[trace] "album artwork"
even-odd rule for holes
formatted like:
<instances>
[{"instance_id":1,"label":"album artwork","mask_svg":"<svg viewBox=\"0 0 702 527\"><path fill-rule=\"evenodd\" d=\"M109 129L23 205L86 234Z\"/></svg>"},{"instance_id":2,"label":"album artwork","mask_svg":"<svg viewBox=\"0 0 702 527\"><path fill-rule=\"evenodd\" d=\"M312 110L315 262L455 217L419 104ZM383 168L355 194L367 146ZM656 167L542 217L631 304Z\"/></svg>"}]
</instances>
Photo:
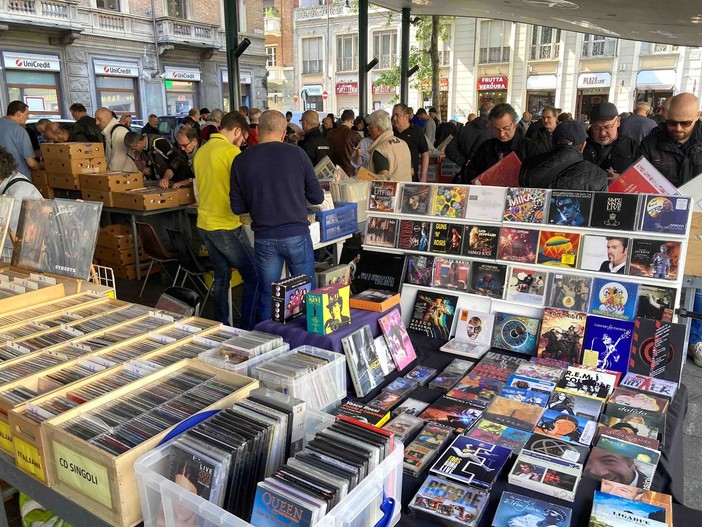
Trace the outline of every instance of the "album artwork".
<instances>
[{"instance_id":1,"label":"album artwork","mask_svg":"<svg viewBox=\"0 0 702 527\"><path fill-rule=\"evenodd\" d=\"M633 338L634 322L592 315L587 317L583 349L582 364L586 366L595 367L612 371L617 371L623 374L627 372L630 351Z\"/></svg>"},{"instance_id":2,"label":"album artwork","mask_svg":"<svg viewBox=\"0 0 702 527\"><path fill-rule=\"evenodd\" d=\"M397 247L404 250L425 251L429 250L429 244L431 232L431 223L419 220L410 220L402 219L400 223Z\"/></svg>"},{"instance_id":3,"label":"album artwork","mask_svg":"<svg viewBox=\"0 0 702 527\"><path fill-rule=\"evenodd\" d=\"M462 255L480 258L493 259L497 258L497 249L499 237L499 227L495 226L467 225L465 229Z\"/></svg>"},{"instance_id":4,"label":"album artwork","mask_svg":"<svg viewBox=\"0 0 702 527\"><path fill-rule=\"evenodd\" d=\"M368 289L376 289L398 293L402 282L402 276L405 269L406 255L402 254L387 253L373 250L365 252L360 248L347 244L342 251L340 259L340 264L348 264L353 261L356 267L355 273L351 277L351 293L357 294Z\"/></svg>"},{"instance_id":5,"label":"album artwork","mask_svg":"<svg viewBox=\"0 0 702 527\"><path fill-rule=\"evenodd\" d=\"M416 359L416 353L410 339L398 309L394 309L377 320L379 324L391 355L399 372L407 367L410 363Z\"/></svg>"},{"instance_id":6,"label":"album artwork","mask_svg":"<svg viewBox=\"0 0 702 527\"><path fill-rule=\"evenodd\" d=\"M503 220L511 222L538 223L543 223L544 219L544 213L547 206L547 190L542 189L515 187L509 187L507 190Z\"/></svg>"},{"instance_id":7,"label":"album artwork","mask_svg":"<svg viewBox=\"0 0 702 527\"><path fill-rule=\"evenodd\" d=\"M502 353L492 352L487 352L481 359L475 367L471 370L471 374L473 374L498 380L502 382L506 381L522 364L526 363L526 360L520 357L516 357Z\"/></svg>"},{"instance_id":8,"label":"album artwork","mask_svg":"<svg viewBox=\"0 0 702 527\"><path fill-rule=\"evenodd\" d=\"M582 473L582 465L529 450L522 450L508 476L508 482L513 485L524 487L548 496L553 496L563 500L574 501L576 492ZM555 511L547 517L546 523L550 525L565 518ZM508 527L515 527L518 523L514 522ZM527 518L530 522L534 518Z\"/></svg>"},{"instance_id":9,"label":"album artwork","mask_svg":"<svg viewBox=\"0 0 702 527\"><path fill-rule=\"evenodd\" d=\"M505 205L505 200L506 188L481 185L474 185L469 187L469 192L465 218L476 221L490 221L501 222Z\"/></svg>"},{"instance_id":10,"label":"album artwork","mask_svg":"<svg viewBox=\"0 0 702 527\"><path fill-rule=\"evenodd\" d=\"M398 225L399 221L395 218L373 216L367 218L365 244L380 247L395 247L395 242L397 235Z\"/></svg>"},{"instance_id":11,"label":"album artwork","mask_svg":"<svg viewBox=\"0 0 702 527\"><path fill-rule=\"evenodd\" d=\"M547 305L554 308L571 310L584 312L588 311L590 295L592 284L592 278L581 276L568 274L564 274L556 272L550 275L549 293Z\"/></svg>"},{"instance_id":12,"label":"album artwork","mask_svg":"<svg viewBox=\"0 0 702 527\"><path fill-rule=\"evenodd\" d=\"M675 241L637 239L632 243L630 262L630 274L634 276L640 276L670 280L676 280L678 276L678 266L681 253L681 242Z\"/></svg>"},{"instance_id":13,"label":"album artwork","mask_svg":"<svg viewBox=\"0 0 702 527\"><path fill-rule=\"evenodd\" d=\"M471 401L453 398L448 396L442 396L423 411L419 416L420 418L440 424L449 426L460 432L470 427L482 415L484 408Z\"/></svg>"},{"instance_id":14,"label":"album artwork","mask_svg":"<svg viewBox=\"0 0 702 527\"><path fill-rule=\"evenodd\" d=\"M631 246L631 239L624 237L617 237L594 235L583 235L581 243L582 248L578 266L580 269L617 274L627 274L628 268L628 260L629 250Z\"/></svg>"},{"instance_id":15,"label":"album artwork","mask_svg":"<svg viewBox=\"0 0 702 527\"><path fill-rule=\"evenodd\" d=\"M558 411L559 412L582 417L596 422L602 410L603 402L599 399L592 397L566 392L559 388L552 392L546 408Z\"/></svg>"},{"instance_id":16,"label":"album artwork","mask_svg":"<svg viewBox=\"0 0 702 527\"><path fill-rule=\"evenodd\" d=\"M557 387L566 392L595 398L605 400L614 389L617 382L617 375L602 371L584 367L570 366L566 371L562 379L557 383Z\"/></svg>"},{"instance_id":17,"label":"album artwork","mask_svg":"<svg viewBox=\"0 0 702 527\"><path fill-rule=\"evenodd\" d=\"M434 275L433 286L436 287L466 292L468 292L470 263L469 261L442 257L436 257L434 263Z\"/></svg>"},{"instance_id":18,"label":"album artwork","mask_svg":"<svg viewBox=\"0 0 702 527\"><path fill-rule=\"evenodd\" d=\"M641 195L637 194L612 193L608 192L595 192L593 200L592 211L590 219L590 227L600 228L610 230L624 230L631 231L635 228L638 217L639 203Z\"/></svg>"},{"instance_id":19,"label":"album artwork","mask_svg":"<svg viewBox=\"0 0 702 527\"><path fill-rule=\"evenodd\" d=\"M638 458L632 458L602 447L598 445L593 447L589 458L583 470L583 474L598 481L604 479L600 466L604 463L611 462L611 458L617 458L618 464L627 475L631 475L631 483L638 488L649 489L655 473L656 465L652 463L644 461Z\"/></svg>"},{"instance_id":20,"label":"album artwork","mask_svg":"<svg viewBox=\"0 0 702 527\"><path fill-rule=\"evenodd\" d=\"M611 395L607 402L607 407L606 414L611 415L618 416L615 412L611 411L613 405L619 405L628 409L638 409L656 413L656 419L665 419L663 412L667 411L670 401L665 397L651 393L647 393L623 386L618 386Z\"/></svg>"},{"instance_id":21,"label":"album artwork","mask_svg":"<svg viewBox=\"0 0 702 527\"><path fill-rule=\"evenodd\" d=\"M378 180L370 182L369 201L369 205L368 209L373 211L388 212L395 212L398 182L394 181L386 181Z\"/></svg>"},{"instance_id":22,"label":"album artwork","mask_svg":"<svg viewBox=\"0 0 702 527\"><path fill-rule=\"evenodd\" d=\"M575 311L552 308L545 308L544 310L537 348L537 355L541 357L550 358L571 363L578 363L582 353L582 340L583 339L587 314Z\"/></svg>"},{"instance_id":23,"label":"album artwork","mask_svg":"<svg viewBox=\"0 0 702 527\"><path fill-rule=\"evenodd\" d=\"M384 381L384 376L369 325L366 325L341 339L348 366L348 370L351 376L357 397L364 397Z\"/></svg>"},{"instance_id":24,"label":"album artwork","mask_svg":"<svg viewBox=\"0 0 702 527\"><path fill-rule=\"evenodd\" d=\"M510 270L507 288L506 299L509 300L526 303L539 306L544 304L545 298L546 288L548 280L548 273L543 271L523 268L512 266Z\"/></svg>"},{"instance_id":25,"label":"album artwork","mask_svg":"<svg viewBox=\"0 0 702 527\"><path fill-rule=\"evenodd\" d=\"M401 188L401 198L399 206L399 211L404 214L425 215L429 213L432 203L432 185L419 183L404 183Z\"/></svg>"},{"instance_id":26,"label":"album artwork","mask_svg":"<svg viewBox=\"0 0 702 527\"><path fill-rule=\"evenodd\" d=\"M503 264L484 263L475 261L471 263L470 284L470 293L497 298L503 297L507 266Z\"/></svg>"},{"instance_id":27,"label":"album artwork","mask_svg":"<svg viewBox=\"0 0 702 527\"><path fill-rule=\"evenodd\" d=\"M600 315L621 320L632 320L635 318L639 284L632 282L614 280L607 278L595 278L593 282L593 289L590 304L589 312L596 315Z\"/></svg>"},{"instance_id":28,"label":"album artwork","mask_svg":"<svg viewBox=\"0 0 702 527\"><path fill-rule=\"evenodd\" d=\"M22 201L16 236L17 240L12 257L12 266L34 271L50 273L87 280L90 275L90 270L97 241L102 203L80 201L69 199L56 199L52 200L26 200Z\"/></svg>"},{"instance_id":29,"label":"album artwork","mask_svg":"<svg viewBox=\"0 0 702 527\"><path fill-rule=\"evenodd\" d=\"M405 274L405 282L407 283L429 287L432 286L433 274L434 256L428 256L411 254L407 256L407 268Z\"/></svg>"},{"instance_id":30,"label":"album artwork","mask_svg":"<svg viewBox=\"0 0 702 527\"><path fill-rule=\"evenodd\" d=\"M488 502L488 494L475 488L469 487L450 480L430 475L422 484L419 490L408 506L413 512L413 514L426 515L440 522L458 523L467 527L476 527Z\"/></svg>"},{"instance_id":31,"label":"album artwork","mask_svg":"<svg viewBox=\"0 0 702 527\"><path fill-rule=\"evenodd\" d=\"M594 499L590 517L590 525L610 525L626 527L634 526L649 527L665 527L666 509L662 506L629 499L616 495L595 491Z\"/></svg>"},{"instance_id":32,"label":"album artwork","mask_svg":"<svg viewBox=\"0 0 702 527\"><path fill-rule=\"evenodd\" d=\"M531 360L531 361L520 364L515 372L516 374L534 379L538 379L548 381L554 383L559 382L565 372L565 368L538 363Z\"/></svg>"},{"instance_id":33,"label":"album artwork","mask_svg":"<svg viewBox=\"0 0 702 527\"><path fill-rule=\"evenodd\" d=\"M460 255L462 246L464 233L464 226L461 224L445 223L434 223L433 225L430 248L430 251L436 253Z\"/></svg>"},{"instance_id":34,"label":"album artwork","mask_svg":"<svg viewBox=\"0 0 702 527\"><path fill-rule=\"evenodd\" d=\"M432 473L442 475L448 478L462 482L479 489L489 490L499 475L511 454L511 450L497 445L476 440L466 436L458 436L447 448L430 469Z\"/></svg>"},{"instance_id":35,"label":"album artwork","mask_svg":"<svg viewBox=\"0 0 702 527\"><path fill-rule=\"evenodd\" d=\"M538 246L539 232L540 231L513 227L501 227L498 245L498 259L522 263L535 263Z\"/></svg>"},{"instance_id":36,"label":"album artwork","mask_svg":"<svg viewBox=\"0 0 702 527\"><path fill-rule=\"evenodd\" d=\"M584 464L590 450L585 446L580 444L567 441L554 437L537 433L533 433L524 446L524 450L527 450L566 461L575 463Z\"/></svg>"},{"instance_id":37,"label":"album artwork","mask_svg":"<svg viewBox=\"0 0 702 527\"><path fill-rule=\"evenodd\" d=\"M677 390L677 384L673 382L629 372L625 376L620 383L620 386L627 387L644 392L648 392L665 397L670 400L672 400Z\"/></svg>"},{"instance_id":38,"label":"album artwork","mask_svg":"<svg viewBox=\"0 0 702 527\"><path fill-rule=\"evenodd\" d=\"M558 225L565 225L582 227L587 226L589 220L592 204L593 193L589 191L555 189L551 191L549 212L547 223Z\"/></svg>"},{"instance_id":39,"label":"album artwork","mask_svg":"<svg viewBox=\"0 0 702 527\"><path fill-rule=\"evenodd\" d=\"M582 417L562 413L555 410L546 409L542 415L534 430L535 432L546 436L558 438L588 446L591 444L596 428L596 422Z\"/></svg>"},{"instance_id":40,"label":"album artwork","mask_svg":"<svg viewBox=\"0 0 702 527\"><path fill-rule=\"evenodd\" d=\"M416 333L424 334L431 337L448 340L451 331L457 303L458 297L453 295L443 294L421 290L417 291L411 320L408 329Z\"/></svg>"},{"instance_id":41,"label":"album artwork","mask_svg":"<svg viewBox=\"0 0 702 527\"><path fill-rule=\"evenodd\" d=\"M677 323L671 323L642 318L637 318L635 322L634 338L629 363L629 372L675 382L679 384L683 365L685 358L685 339L686 325Z\"/></svg>"},{"instance_id":42,"label":"album artwork","mask_svg":"<svg viewBox=\"0 0 702 527\"><path fill-rule=\"evenodd\" d=\"M487 442L516 451L520 450L530 437L531 432L512 427L492 421L483 417L472 427L470 431L465 433L465 435L479 441Z\"/></svg>"},{"instance_id":43,"label":"album artwork","mask_svg":"<svg viewBox=\"0 0 702 527\"><path fill-rule=\"evenodd\" d=\"M552 266L574 268L577 264L580 241L580 234L561 231L545 230L540 232L539 237L537 259L536 263Z\"/></svg>"},{"instance_id":44,"label":"album artwork","mask_svg":"<svg viewBox=\"0 0 702 527\"><path fill-rule=\"evenodd\" d=\"M676 290L673 288L655 285L641 284L639 287L638 301L636 315L638 317L648 318L665 322L672 322L673 308L676 296Z\"/></svg>"},{"instance_id":45,"label":"album artwork","mask_svg":"<svg viewBox=\"0 0 702 527\"><path fill-rule=\"evenodd\" d=\"M683 235L686 233L691 201L690 197L674 196L665 196L655 194L651 195L647 195L643 198L641 216L641 231L675 234Z\"/></svg>"},{"instance_id":46,"label":"album artwork","mask_svg":"<svg viewBox=\"0 0 702 527\"><path fill-rule=\"evenodd\" d=\"M543 413L544 408L497 395L492 401L485 412L484 417L497 423L531 432Z\"/></svg>"},{"instance_id":47,"label":"album artwork","mask_svg":"<svg viewBox=\"0 0 702 527\"><path fill-rule=\"evenodd\" d=\"M504 491L500 499L498 507L491 525L495 527L513 527L529 525L559 527L570 527L572 514L571 509L535 498L510 492Z\"/></svg>"},{"instance_id":48,"label":"album artwork","mask_svg":"<svg viewBox=\"0 0 702 527\"><path fill-rule=\"evenodd\" d=\"M451 218L464 218L468 192L468 187L464 186L444 185L438 185L436 188L436 193L433 204L433 215L436 216Z\"/></svg>"},{"instance_id":49,"label":"album artwork","mask_svg":"<svg viewBox=\"0 0 702 527\"><path fill-rule=\"evenodd\" d=\"M497 348L529 355L535 354L540 323L540 319L499 312L495 314L495 322L492 345Z\"/></svg>"},{"instance_id":50,"label":"album artwork","mask_svg":"<svg viewBox=\"0 0 702 527\"><path fill-rule=\"evenodd\" d=\"M504 384L496 379L472 373L469 373L462 378L452 389L447 392L447 396L456 399L466 401L470 401L484 409L492 399L498 394Z\"/></svg>"},{"instance_id":51,"label":"album artwork","mask_svg":"<svg viewBox=\"0 0 702 527\"><path fill-rule=\"evenodd\" d=\"M460 309L458 315L455 336L457 340L471 343L477 345L490 345L494 325L495 315L493 314L470 309Z\"/></svg>"},{"instance_id":52,"label":"album artwork","mask_svg":"<svg viewBox=\"0 0 702 527\"><path fill-rule=\"evenodd\" d=\"M518 388L535 391L539 391L550 394L556 388L556 383L549 381L530 378L516 374L512 374L505 383L505 386Z\"/></svg>"},{"instance_id":53,"label":"album artwork","mask_svg":"<svg viewBox=\"0 0 702 527\"><path fill-rule=\"evenodd\" d=\"M498 395L507 399L510 399L528 404L545 408L548 402L549 397L546 393L534 390L530 390L508 386L504 386Z\"/></svg>"}]
</instances>

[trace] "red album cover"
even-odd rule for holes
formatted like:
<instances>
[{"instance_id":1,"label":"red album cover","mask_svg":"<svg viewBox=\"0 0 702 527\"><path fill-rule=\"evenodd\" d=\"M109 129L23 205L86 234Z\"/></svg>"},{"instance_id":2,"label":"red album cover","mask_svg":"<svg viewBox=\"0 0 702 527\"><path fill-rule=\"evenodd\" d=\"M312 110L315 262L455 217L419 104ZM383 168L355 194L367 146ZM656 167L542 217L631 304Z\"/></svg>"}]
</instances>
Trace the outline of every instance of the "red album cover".
<instances>
[{"instance_id":1,"label":"red album cover","mask_svg":"<svg viewBox=\"0 0 702 527\"><path fill-rule=\"evenodd\" d=\"M519 175L522 163L514 151L471 181L472 185L482 185L504 187L519 187Z\"/></svg>"}]
</instances>

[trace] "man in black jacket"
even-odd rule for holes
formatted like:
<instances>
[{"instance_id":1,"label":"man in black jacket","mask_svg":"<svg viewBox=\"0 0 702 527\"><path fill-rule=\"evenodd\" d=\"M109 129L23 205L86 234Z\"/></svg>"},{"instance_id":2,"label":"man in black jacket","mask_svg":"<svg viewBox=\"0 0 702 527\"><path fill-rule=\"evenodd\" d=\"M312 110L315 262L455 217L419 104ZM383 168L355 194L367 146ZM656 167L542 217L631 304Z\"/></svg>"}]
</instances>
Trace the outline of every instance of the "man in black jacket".
<instances>
[{"instance_id":1,"label":"man in black jacket","mask_svg":"<svg viewBox=\"0 0 702 527\"><path fill-rule=\"evenodd\" d=\"M698 97L690 93L681 93L672 98L667 113L667 118L660 128L656 129L641 142L639 153L645 157L673 184L678 187L688 182L702 172L702 124L699 120L700 109Z\"/></svg>"},{"instance_id":2,"label":"man in black jacket","mask_svg":"<svg viewBox=\"0 0 702 527\"><path fill-rule=\"evenodd\" d=\"M87 115L87 110L85 106L79 103L73 103L69 109L76 122L73 128L72 135L75 141L84 142L104 142L104 138L94 118Z\"/></svg>"},{"instance_id":3,"label":"man in black jacket","mask_svg":"<svg viewBox=\"0 0 702 527\"><path fill-rule=\"evenodd\" d=\"M555 107L547 106L543 108L541 119L544 126L536 131L531 138L536 144L541 152L548 152L554 149L553 140L553 134L558 123L558 113Z\"/></svg>"},{"instance_id":4,"label":"man in black jacket","mask_svg":"<svg viewBox=\"0 0 702 527\"><path fill-rule=\"evenodd\" d=\"M476 177L511 153L515 153L522 163L528 158L539 154L538 148L533 141L517 132L517 114L513 107L505 102L495 106L490 112L489 117L495 137L483 142L466 168L466 172L469 181Z\"/></svg>"},{"instance_id":5,"label":"man in black jacket","mask_svg":"<svg viewBox=\"0 0 702 527\"><path fill-rule=\"evenodd\" d=\"M154 180L161 179L170 167L172 162L176 155L176 152L171 143L161 136L156 134L142 134L134 132L130 132L126 134L124 141L127 148L131 152L137 166L147 179Z\"/></svg>"},{"instance_id":6,"label":"man in black jacket","mask_svg":"<svg viewBox=\"0 0 702 527\"><path fill-rule=\"evenodd\" d=\"M155 114L150 114L148 118L147 124L142 127L141 134L155 134L160 135L161 133L158 127L159 125L159 117Z\"/></svg>"},{"instance_id":7,"label":"man in black jacket","mask_svg":"<svg viewBox=\"0 0 702 527\"><path fill-rule=\"evenodd\" d=\"M478 149L485 141L494 137L495 135L489 119L490 112L494 106L492 102L484 102L480 108L480 116L467 123L446 147L445 152L446 156L452 161L461 167L461 172L456 176L455 183L468 183L466 172L466 168Z\"/></svg>"},{"instance_id":8,"label":"man in black jacket","mask_svg":"<svg viewBox=\"0 0 702 527\"><path fill-rule=\"evenodd\" d=\"M306 152L314 167L322 160L330 155L330 142L328 138L323 135L320 129L319 114L313 110L308 110L303 113L300 121L303 128L304 138L297 144Z\"/></svg>"},{"instance_id":9,"label":"man in black jacket","mask_svg":"<svg viewBox=\"0 0 702 527\"><path fill-rule=\"evenodd\" d=\"M583 124L578 121L564 121L557 126L553 134L554 150L527 159L522 165L519 181L522 187L607 191L607 172L588 161L583 160L582 152L584 148L587 137Z\"/></svg>"},{"instance_id":10,"label":"man in black jacket","mask_svg":"<svg viewBox=\"0 0 702 527\"><path fill-rule=\"evenodd\" d=\"M637 144L632 138L620 135L618 131L620 124L619 112L614 104L607 102L592 106L590 117L591 126L588 132L589 136L583 154L583 158L593 163L608 172L610 181L614 179L636 161Z\"/></svg>"}]
</instances>

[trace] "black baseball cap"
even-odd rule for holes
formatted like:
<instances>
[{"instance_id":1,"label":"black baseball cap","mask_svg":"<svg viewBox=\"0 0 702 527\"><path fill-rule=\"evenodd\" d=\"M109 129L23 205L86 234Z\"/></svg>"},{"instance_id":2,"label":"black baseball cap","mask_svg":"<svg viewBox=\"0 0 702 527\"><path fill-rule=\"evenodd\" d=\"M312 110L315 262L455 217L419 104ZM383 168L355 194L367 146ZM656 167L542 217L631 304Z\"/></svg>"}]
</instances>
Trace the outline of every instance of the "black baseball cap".
<instances>
[{"instance_id":1,"label":"black baseball cap","mask_svg":"<svg viewBox=\"0 0 702 527\"><path fill-rule=\"evenodd\" d=\"M205 108L200 109L200 114L207 114L211 113L209 109L207 107L203 107Z\"/></svg>"},{"instance_id":2,"label":"black baseball cap","mask_svg":"<svg viewBox=\"0 0 702 527\"><path fill-rule=\"evenodd\" d=\"M609 102L597 104L592 106L590 114L590 123L601 120L607 121L611 120L615 118L619 115L617 108L614 104Z\"/></svg>"},{"instance_id":3,"label":"black baseball cap","mask_svg":"<svg viewBox=\"0 0 702 527\"><path fill-rule=\"evenodd\" d=\"M587 135L583 123L579 121L571 120L559 123L553 133L553 143L561 145L579 145L583 143L587 140Z\"/></svg>"}]
</instances>

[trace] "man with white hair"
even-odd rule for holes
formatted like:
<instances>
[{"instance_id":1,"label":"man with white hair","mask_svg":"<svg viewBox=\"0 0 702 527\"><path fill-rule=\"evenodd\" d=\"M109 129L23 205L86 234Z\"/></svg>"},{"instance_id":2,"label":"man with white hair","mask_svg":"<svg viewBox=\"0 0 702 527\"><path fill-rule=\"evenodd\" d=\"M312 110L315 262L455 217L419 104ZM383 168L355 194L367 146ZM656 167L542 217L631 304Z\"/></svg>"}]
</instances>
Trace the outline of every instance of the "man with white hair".
<instances>
[{"instance_id":1,"label":"man with white hair","mask_svg":"<svg viewBox=\"0 0 702 527\"><path fill-rule=\"evenodd\" d=\"M646 102L638 102L635 107L633 114L621 120L619 131L619 135L630 137L638 144L657 127L654 120L648 117L651 110L650 104Z\"/></svg>"},{"instance_id":2,"label":"man with white hair","mask_svg":"<svg viewBox=\"0 0 702 527\"><path fill-rule=\"evenodd\" d=\"M131 172L136 172L138 169L127 148L124 141L126 135L130 130L126 127L120 124L113 115L111 110L105 107L100 107L95 114L96 123L101 130L105 140L105 148L108 167L110 171Z\"/></svg>"},{"instance_id":3,"label":"man with white hair","mask_svg":"<svg viewBox=\"0 0 702 527\"><path fill-rule=\"evenodd\" d=\"M412 182L412 163L410 150L406 141L394 136L391 117L385 110L377 110L369 115L366 119L368 126L369 135L373 141L368 149L368 168L371 172L388 180Z\"/></svg>"}]
</instances>

